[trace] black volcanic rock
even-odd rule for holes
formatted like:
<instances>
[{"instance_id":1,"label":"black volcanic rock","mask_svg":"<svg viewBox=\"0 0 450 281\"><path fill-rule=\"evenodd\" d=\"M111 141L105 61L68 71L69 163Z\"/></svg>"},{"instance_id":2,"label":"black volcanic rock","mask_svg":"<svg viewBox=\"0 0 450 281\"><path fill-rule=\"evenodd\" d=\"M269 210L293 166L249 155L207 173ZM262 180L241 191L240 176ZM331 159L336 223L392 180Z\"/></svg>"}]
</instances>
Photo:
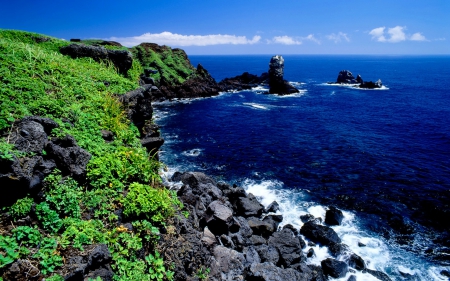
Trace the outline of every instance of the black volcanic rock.
<instances>
[{"instance_id":1,"label":"black volcanic rock","mask_svg":"<svg viewBox=\"0 0 450 281\"><path fill-rule=\"evenodd\" d=\"M131 68L133 60L132 54L128 51L124 50L110 50L100 46L90 46L82 44L72 44L61 48L60 51L63 55L68 55L73 58L89 57L97 61L109 60L115 65L121 74L126 75L129 69Z\"/></svg>"},{"instance_id":2,"label":"black volcanic rock","mask_svg":"<svg viewBox=\"0 0 450 281\"><path fill-rule=\"evenodd\" d=\"M336 83L349 84L354 84L359 83L353 75L349 70L343 70L339 72ZM357 75L361 78L362 80L361 76Z\"/></svg>"},{"instance_id":3,"label":"black volcanic rock","mask_svg":"<svg viewBox=\"0 0 450 281\"><path fill-rule=\"evenodd\" d=\"M285 80L283 79L284 71L284 59L281 55L276 55L271 58L269 65L269 93L282 95L294 93L298 93L299 91Z\"/></svg>"},{"instance_id":4,"label":"black volcanic rock","mask_svg":"<svg viewBox=\"0 0 450 281\"><path fill-rule=\"evenodd\" d=\"M344 217L342 211L341 211L334 207L330 207L326 212L325 219L325 223L329 225L340 225Z\"/></svg>"},{"instance_id":5,"label":"black volcanic rock","mask_svg":"<svg viewBox=\"0 0 450 281\"><path fill-rule=\"evenodd\" d=\"M307 238L316 243L319 243L323 245L331 245L336 243L340 243L341 241L337 234L332 228L314 223L313 221L309 221L303 225L300 231L300 233L306 237Z\"/></svg>"},{"instance_id":6,"label":"black volcanic rock","mask_svg":"<svg viewBox=\"0 0 450 281\"><path fill-rule=\"evenodd\" d=\"M321 263L322 268L325 274L330 276L334 278L341 278L345 276L348 271L348 265L344 262L336 260L331 258L324 259Z\"/></svg>"}]
</instances>

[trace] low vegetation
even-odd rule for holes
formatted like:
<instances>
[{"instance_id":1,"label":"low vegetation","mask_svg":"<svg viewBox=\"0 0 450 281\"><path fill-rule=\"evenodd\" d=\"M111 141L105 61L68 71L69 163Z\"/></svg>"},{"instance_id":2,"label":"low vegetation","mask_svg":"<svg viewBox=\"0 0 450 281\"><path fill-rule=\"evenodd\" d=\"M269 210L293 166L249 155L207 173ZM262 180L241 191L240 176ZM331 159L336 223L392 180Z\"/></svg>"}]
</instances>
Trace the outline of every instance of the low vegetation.
<instances>
[{"instance_id":1,"label":"low vegetation","mask_svg":"<svg viewBox=\"0 0 450 281\"><path fill-rule=\"evenodd\" d=\"M51 137L62 137L68 134L75 138L79 146L93 155L87 167L87 178L82 183L63 175L57 169L45 179L42 197L23 197L11 206L4 206L0 230L0 276L7 267L19 259L28 261L48 280L62 280L65 253L72 251L83 251L86 246L98 243L107 244L113 259L114 280L172 280L173 272L154 248L159 232L166 222L182 205L174 194L162 187L158 173L160 163L152 159L140 143L137 128L127 120L122 107L115 96L137 88L139 76L144 69L136 59L126 77L119 75L113 65L107 62L99 63L87 58L72 59L59 53L59 49L70 42L32 33L0 29L0 161L10 161L15 157L25 157L9 143L8 138L13 122L26 116L37 115L55 120L60 126L53 130ZM159 80L177 78L180 83L192 74L192 67L167 71L172 65L169 61L177 59L169 54L159 61L152 57L161 68ZM105 142L100 130L112 131L115 137L113 142ZM120 223L120 216L124 216L133 226L131 230ZM2 186L2 190L12 187Z\"/></svg>"}]
</instances>

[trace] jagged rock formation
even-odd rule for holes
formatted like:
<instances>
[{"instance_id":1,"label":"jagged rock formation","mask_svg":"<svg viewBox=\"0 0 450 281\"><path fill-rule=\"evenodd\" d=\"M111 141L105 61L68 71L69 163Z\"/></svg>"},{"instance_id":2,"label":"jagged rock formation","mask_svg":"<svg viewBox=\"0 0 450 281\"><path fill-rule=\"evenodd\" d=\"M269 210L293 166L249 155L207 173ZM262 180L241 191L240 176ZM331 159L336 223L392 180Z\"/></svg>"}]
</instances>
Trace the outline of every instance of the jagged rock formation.
<instances>
[{"instance_id":1,"label":"jagged rock formation","mask_svg":"<svg viewBox=\"0 0 450 281\"><path fill-rule=\"evenodd\" d=\"M361 75L358 74L356 78L353 75L350 71L346 70L343 70L339 72L336 83L341 84L359 84L355 87L370 89L380 88L382 87L382 83L380 79L376 82L368 81L370 82L364 82L361 76Z\"/></svg>"},{"instance_id":2,"label":"jagged rock formation","mask_svg":"<svg viewBox=\"0 0 450 281\"><path fill-rule=\"evenodd\" d=\"M65 55L68 55L73 58L89 57L97 61L108 60L112 62L116 66L118 70L121 74L126 75L129 69L131 68L133 60L132 54L128 51L124 50L110 50L100 46L90 46L82 44L73 44L61 48L60 52Z\"/></svg>"},{"instance_id":3,"label":"jagged rock formation","mask_svg":"<svg viewBox=\"0 0 450 281\"><path fill-rule=\"evenodd\" d=\"M269 93L282 95L286 94L290 94L300 92L296 88L291 85L285 80L283 79L284 73L284 59L281 55L276 55L271 58L269 65L269 72L268 70L269 78Z\"/></svg>"}]
</instances>

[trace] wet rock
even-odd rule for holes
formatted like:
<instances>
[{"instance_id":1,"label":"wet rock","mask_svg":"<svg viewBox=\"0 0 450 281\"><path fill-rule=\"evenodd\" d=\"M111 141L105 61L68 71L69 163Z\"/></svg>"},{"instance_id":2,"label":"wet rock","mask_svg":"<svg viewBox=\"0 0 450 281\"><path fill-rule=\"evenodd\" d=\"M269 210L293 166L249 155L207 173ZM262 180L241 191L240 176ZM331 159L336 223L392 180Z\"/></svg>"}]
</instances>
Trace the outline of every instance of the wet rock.
<instances>
[{"instance_id":1,"label":"wet rock","mask_svg":"<svg viewBox=\"0 0 450 281\"><path fill-rule=\"evenodd\" d=\"M450 278L450 272L446 270L443 270L439 273L442 275Z\"/></svg>"},{"instance_id":2,"label":"wet rock","mask_svg":"<svg viewBox=\"0 0 450 281\"><path fill-rule=\"evenodd\" d=\"M280 263L284 266L288 267L293 264L298 263L305 261L305 258L302 252L302 244L299 237L295 237L293 233L288 229L284 229L279 232L275 232L268 240L268 245L275 247L278 251L280 255Z\"/></svg>"},{"instance_id":3,"label":"wet rock","mask_svg":"<svg viewBox=\"0 0 450 281\"><path fill-rule=\"evenodd\" d=\"M366 269L362 272L366 272L370 274L378 279L382 281L392 281L388 276L388 275L380 271L373 270L369 269Z\"/></svg>"},{"instance_id":4,"label":"wet rock","mask_svg":"<svg viewBox=\"0 0 450 281\"><path fill-rule=\"evenodd\" d=\"M248 223L248 224L252 230L255 235L260 235L267 238L268 237L274 232L276 231L275 225L272 223L265 221L261 221L260 219L253 217L251 217L247 219Z\"/></svg>"},{"instance_id":5,"label":"wet rock","mask_svg":"<svg viewBox=\"0 0 450 281\"><path fill-rule=\"evenodd\" d=\"M331 258L327 258L321 262L321 265L324 273L334 278L344 278L348 271L348 265L344 262L336 260Z\"/></svg>"},{"instance_id":6,"label":"wet rock","mask_svg":"<svg viewBox=\"0 0 450 281\"><path fill-rule=\"evenodd\" d=\"M63 55L67 55L73 58L89 57L97 61L102 61L109 60L116 66L118 70L121 74L126 75L128 71L132 66L133 58L131 53L125 50L110 50L103 47L97 46L90 46L82 44L73 44L61 48L60 51Z\"/></svg>"},{"instance_id":7,"label":"wet rock","mask_svg":"<svg viewBox=\"0 0 450 281\"><path fill-rule=\"evenodd\" d=\"M364 260L359 256L355 254L351 254L349 258L348 263L349 266L355 268L356 270L360 270L360 271L365 269L366 267Z\"/></svg>"},{"instance_id":8,"label":"wet rock","mask_svg":"<svg viewBox=\"0 0 450 281\"><path fill-rule=\"evenodd\" d=\"M357 279L355 275L351 275L347 280L348 281L357 281Z\"/></svg>"},{"instance_id":9,"label":"wet rock","mask_svg":"<svg viewBox=\"0 0 450 281\"><path fill-rule=\"evenodd\" d=\"M216 200L211 203L208 207L206 214L206 222L208 226L212 233L219 235L228 233L228 224L231 222L233 214L232 210L225 205L222 201Z\"/></svg>"},{"instance_id":10,"label":"wet rock","mask_svg":"<svg viewBox=\"0 0 450 281\"><path fill-rule=\"evenodd\" d=\"M341 255L344 255L350 252L350 251L349 247L345 244L341 243L332 243L328 245L328 249L331 255L335 257L337 257Z\"/></svg>"},{"instance_id":11,"label":"wet rock","mask_svg":"<svg viewBox=\"0 0 450 281\"><path fill-rule=\"evenodd\" d=\"M211 280L225 280L229 281L234 280L244 280L243 273L245 267L244 265L246 262L245 256L243 254L231 249L229 249L219 245L215 247L213 251L214 259L211 264L211 271L209 276Z\"/></svg>"},{"instance_id":12,"label":"wet rock","mask_svg":"<svg viewBox=\"0 0 450 281\"><path fill-rule=\"evenodd\" d=\"M314 265L308 265L308 266L311 270L312 278L309 280L320 281L327 281L328 279L324 274L323 270L320 266Z\"/></svg>"},{"instance_id":13,"label":"wet rock","mask_svg":"<svg viewBox=\"0 0 450 281\"><path fill-rule=\"evenodd\" d=\"M364 247L367 245L359 241L358 244L359 247Z\"/></svg>"},{"instance_id":14,"label":"wet rock","mask_svg":"<svg viewBox=\"0 0 450 281\"><path fill-rule=\"evenodd\" d=\"M306 215L301 215L300 218L303 223L305 223L309 221L314 220L314 216L310 214L304 214Z\"/></svg>"},{"instance_id":15,"label":"wet rock","mask_svg":"<svg viewBox=\"0 0 450 281\"><path fill-rule=\"evenodd\" d=\"M258 201L254 195L250 193L247 197L239 197L237 200L237 214L244 217L249 217L253 216L257 217L261 216L262 213L264 209L263 205Z\"/></svg>"},{"instance_id":16,"label":"wet rock","mask_svg":"<svg viewBox=\"0 0 450 281\"><path fill-rule=\"evenodd\" d=\"M300 231L300 233L309 239L316 243L319 243L323 245L329 245L342 242L341 241L337 234L332 228L314 223L313 221L309 221L303 225Z\"/></svg>"},{"instance_id":17,"label":"wet rock","mask_svg":"<svg viewBox=\"0 0 450 281\"><path fill-rule=\"evenodd\" d=\"M70 135L66 135L63 139L54 138L51 142L47 144L48 157L50 157L55 160L57 167L65 174L71 175L75 179L79 180L84 178L86 174L86 168L87 164L91 158L91 154L85 150L78 146L74 138Z\"/></svg>"},{"instance_id":18,"label":"wet rock","mask_svg":"<svg viewBox=\"0 0 450 281\"><path fill-rule=\"evenodd\" d=\"M341 211L334 207L330 207L329 210L326 211L325 219L325 223L329 225L339 225L341 224L344 217L342 211Z\"/></svg>"},{"instance_id":19,"label":"wet rock","mask_svg":"<svg viewBox=\"0 0 450 281\"><path fill-rule=\"evenodd\" d=\"M307 258L311 258L311 257L315 256L315 253L313 248L310 248L307 253L306 256Z\"/></svg>"},{"instance_id":20,"label":"wet rock","mask_svg":"<svg viewBox=\"0 0 450 281\"><path fill-rule=\"evenodd\" d=\"M283 229L290 229L294 234L295 235L297 236L299 233L297 229L293 226L291 224L287 224L283 226Z\"/></svg>"},{"instance_id":21,"label":"wet rock","mask_svg":"<svg viewBox=\"0 0 450 281\"><path fill-rule=\"evenodd\" d=\"M245 72L241 75L240 75L230 78L226 78L219 82L219 84L223 91L238 91L247 90L255 87L263 83L267 83L267 73L260 76L255 75L247 72Z\"/></svg>"},{"instance_id":22,"label":"wet rock","mask_svg":"<svg viewBox=\"0 0 450 281\"><path fill-rule=\"evenodd\" d=\"M283 220L283 216L281 215L267 215L263 220L263 222L271 224L275 231L277 230L279 225L282 221Z\"/></svg>"},{"instance_id":23,"label":"wet rock","mask_svg":"<svg viewBox=\"0 0 450 281\"><path fill-rule=\"evenodd\" d=\"M274 201L270 204L269 204L265 210L266 213L272 212L274 213L278 211L279 209L279 204L275 201Z\"/></svg>"}]
</instances>

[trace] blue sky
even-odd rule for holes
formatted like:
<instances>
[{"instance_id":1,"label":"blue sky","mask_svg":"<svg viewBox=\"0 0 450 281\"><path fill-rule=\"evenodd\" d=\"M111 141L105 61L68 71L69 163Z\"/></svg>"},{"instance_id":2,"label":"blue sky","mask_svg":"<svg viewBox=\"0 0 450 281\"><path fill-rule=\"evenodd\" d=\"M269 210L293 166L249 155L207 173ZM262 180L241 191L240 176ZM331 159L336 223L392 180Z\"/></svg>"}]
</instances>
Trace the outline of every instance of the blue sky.
<instances>
[{"instance_id":1,"label":"blue sky","mask_svg":"<svg viewBox=\"0 0 450 281\"><path fill-rule=\"evenodd\" d=\"M128 46L136 45L142 42L152 42L182 48L189 54L389 54L450 54L450 0L349 0L345 1L327 0L247 0L243 1L227 0L198 0L152 1L148 0L122 1L85 0L75 1L31 1L15 0L2 3L0 9L0 28L26 30L66 39L75 38L96 38L114 40Z\"/></svg>"}]
</instances>

